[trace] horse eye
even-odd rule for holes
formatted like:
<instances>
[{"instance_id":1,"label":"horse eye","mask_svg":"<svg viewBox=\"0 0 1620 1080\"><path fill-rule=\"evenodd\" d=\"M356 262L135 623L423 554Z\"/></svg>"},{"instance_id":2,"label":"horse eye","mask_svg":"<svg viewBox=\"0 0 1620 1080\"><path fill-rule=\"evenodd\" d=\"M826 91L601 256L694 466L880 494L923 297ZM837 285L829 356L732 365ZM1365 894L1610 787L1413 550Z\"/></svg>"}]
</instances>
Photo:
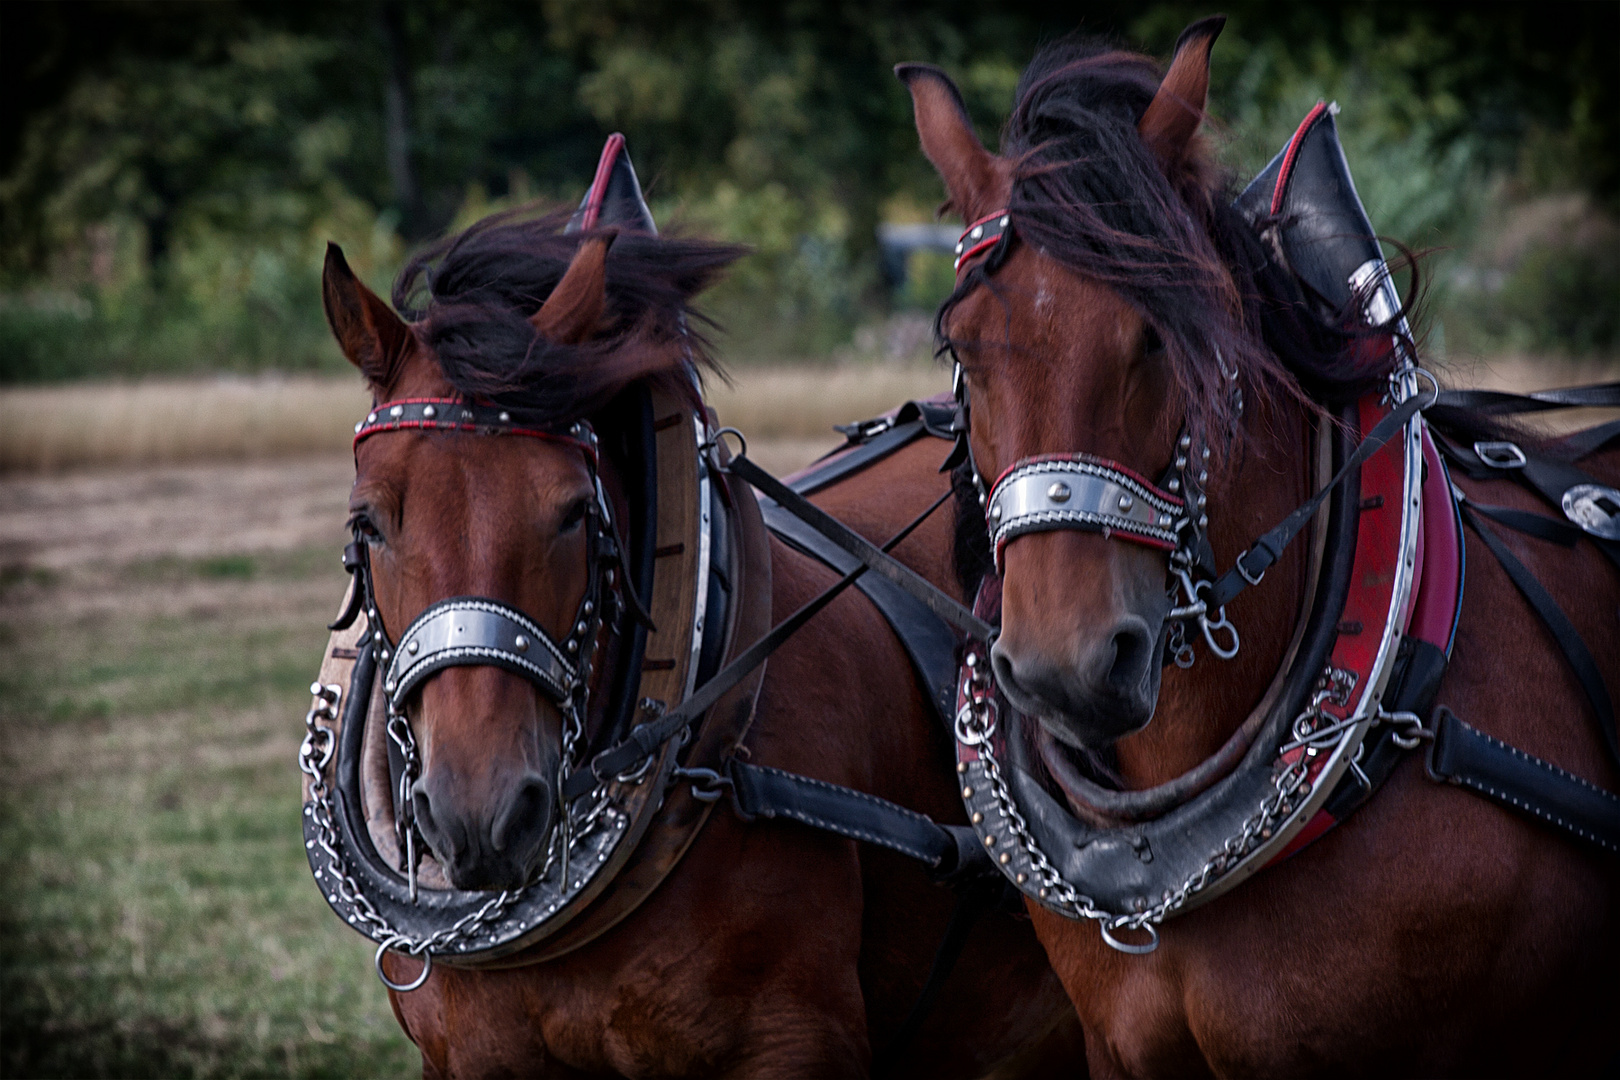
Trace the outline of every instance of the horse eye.
<instances>
[{"instance_id":1,"label":"horse eye","mask_svg":"<svg viewBox=\"0 0 1620 1080\"><path fill-rule=\"evenodd\" d=\"M371 545L381 545L384 538L367 514L362 511L357 511L351 515L347 526L351 532L357 535Z\"/></svg>"},{"instance_id":2,"label":"horse eye","mask_svg":"<svg viewBox=\"0 0 1620 1080\"><path fill-rule=\"evenodd\" d=\"M587 500L581 498L572 503L568 508L560 522L558 530L560 534L571 532L578 527L585 517L587 509Z\"/></svg>"}]
</instances>

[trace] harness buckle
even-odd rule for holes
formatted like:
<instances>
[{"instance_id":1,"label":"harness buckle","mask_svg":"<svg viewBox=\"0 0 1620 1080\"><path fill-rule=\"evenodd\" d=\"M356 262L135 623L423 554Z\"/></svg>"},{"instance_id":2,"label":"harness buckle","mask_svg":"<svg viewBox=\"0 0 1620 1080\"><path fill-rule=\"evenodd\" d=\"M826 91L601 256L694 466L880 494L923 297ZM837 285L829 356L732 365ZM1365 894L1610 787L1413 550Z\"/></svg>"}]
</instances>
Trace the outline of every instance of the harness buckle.
<instances>
[{"instance_id":1,"label":"harness buckle","mask_svg":"<svg viewBox=\"0 0 1620 1080\"><path fill-rule=\"evenodd\" d=\"M690 788L692 797L702 802L711 803L717 801L726 793L734 790L734 783L731 777L723 775L713 769L702 767L689 768L678 766L671 773L672 782L695 781Z\"/></svg>"},{"instance_id":2,"label":"harness buckle","mask_svg":"<svg viewBox=\"0 0 1620 1080\"><path fill-rule=\"evenodd\" d=\"M1258 586L1263 580L1269 568L1263 569L1256 575L1251 573L1246 566L1245 559L1252 548L1241 553L1234 561L1235 565L1243 579L1251 586Z\"/></svg>"},{"instance_id":3,"label":"harness buckle","mask_svg":"<svg viewBox=\"0 0 1620 1080\"><path fill-rule=\"evenodd\" d=\"M1473 442L1473 450L1482 463L1489 467L1501 470L1510 470L1523 468L1527 462L1527 457L1518 445L1510 441L1482 441Z\"/></svg>"}]
</instances>

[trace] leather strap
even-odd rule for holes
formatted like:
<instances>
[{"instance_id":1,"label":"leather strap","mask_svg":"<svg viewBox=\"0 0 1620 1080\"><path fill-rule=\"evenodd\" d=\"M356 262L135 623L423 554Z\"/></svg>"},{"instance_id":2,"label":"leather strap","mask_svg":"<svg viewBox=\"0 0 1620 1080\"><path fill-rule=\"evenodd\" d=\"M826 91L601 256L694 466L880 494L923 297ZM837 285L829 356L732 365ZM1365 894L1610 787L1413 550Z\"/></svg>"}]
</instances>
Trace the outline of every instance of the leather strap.
<instances>
[{"instance_id":1,"label":"leather strap","mask_svg":"<svg viewBox=\"0 0 1620 1080\"><path fill-rule=\"evenodd\" d=\"M1524 394L1486 390L1459 390L1441 391L1437 402L1440 406L1472 410L1488 414L1499 415L1555 410L1576 407L1620 407L1620 380L1606 383L1545 390Z\"/></svg>"},{"instance_id":2,"label":"leather strap","mask_svg":"<svg viewBox=\"0 0 1620 1080\"><path fill-rule=\"evenodd\" d=\"M1436 712L1433 724L1434 739L1428 754L1428 773L1433 779L1466 787L1511 809L1551 825L1610 852L1620 854L1620 798L1563 769L1470 727L1443 705Z\"/></svg>"},{"instance_id":3,"label":"leather strap","mask_svg":"<svg viewBox=\"0 0 1620 1080\"><path fill-rule=\"evenodd\" d=\"M872 570L891 580L948 623L969 636L988 643L994 635L993 628L951 597L906 566L769 474L744 455L731 461L729 468L776 502Z\"/></svg>"},{"instance_id":4,"label":"leather strap","mask_svg":"<svg viewBox=\"0 0 1620 1080\"><path fill-rule=\"evenodd\" d=\"M1550 632L1559 648L1574 671L1597 717L1598 725L1613 759L1620 765L1620 741L1617 737L1614 709L1600 669L1590 651L1558 604L1529 570L1494 532L1487 528L1473 511L1473 505L1458 495L1463 519L1480 537Z\"/></svg>"}]
</instances>

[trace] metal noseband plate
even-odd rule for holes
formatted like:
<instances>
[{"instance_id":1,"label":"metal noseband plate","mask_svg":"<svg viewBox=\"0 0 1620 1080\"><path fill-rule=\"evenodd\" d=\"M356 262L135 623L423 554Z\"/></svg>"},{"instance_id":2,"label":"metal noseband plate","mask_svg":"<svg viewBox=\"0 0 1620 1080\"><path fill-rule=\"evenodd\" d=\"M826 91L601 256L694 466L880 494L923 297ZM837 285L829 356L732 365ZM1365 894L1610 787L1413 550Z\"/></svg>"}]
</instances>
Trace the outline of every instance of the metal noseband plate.
<instances>
[{"instance_id":1,"label":"metal noseband plate","mask_svg":"<svg viewBox=\"0 0 1620 1080\"><path fill-rule=\"evenodd\" d=\"M383 687L395 712L401 711L411 691L433 673L451 666L492 665L517 673L536 683L556 704L567 705L578 678L575 666L542 628L514 608L484 598L461 597L439 601L428 608L406 629L390 662ZM578 643L572 636L567 640L578 649Z\"/></svg>"},{"instance_id":2,"label":"metal noseband plate","mask_svg":"<svg viewBox=\"0 0 1620 1080\"><path fill-rule=\"evenodd\" d=\"M1085 455L1056 455L1019 462L996 483L987 501L987 517L999 570L1000 552L1009 540L1030 532L1072 529L1111 533L1151 546L1173 551L1177 543L1176 526L1184 507L1182 500L1162 492L1111 463Z\"/></svg>"}]
</instances>

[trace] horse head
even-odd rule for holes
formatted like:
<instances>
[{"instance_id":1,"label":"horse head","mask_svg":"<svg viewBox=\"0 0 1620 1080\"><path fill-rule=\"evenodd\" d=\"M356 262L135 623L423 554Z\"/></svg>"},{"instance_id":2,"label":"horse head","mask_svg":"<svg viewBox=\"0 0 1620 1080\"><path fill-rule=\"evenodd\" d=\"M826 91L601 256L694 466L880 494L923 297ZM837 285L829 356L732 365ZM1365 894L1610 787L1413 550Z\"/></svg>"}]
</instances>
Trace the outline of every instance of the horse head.
<instances>
[{"instance_id":1,"label":"horse head","mask_svg":"<svg viewBox=\"0 0 1620 1080\"><path fill-rule=\"evenodd\" d=\"M564 231L565 214L533 219L498 215L430 248L407 265L394 289L394 306L411 316L409 323L356 278L335 246L328 249L323 288L326 313L344 354L364 374L374 399L369 424L384 423L398 402L406 420L426 414L432 422L358 429L350 524L369 555L368 576L384 647L417 652L414 625L454 597L493 609L507 627L531 627L487 657L444 652L445 662L413 680L395 707L420 751L420 767L407 810L453 885L465 889L519 888L542 868L560 816L563 775L578 765L595 711L592 692L606 682L624 596L612 521L626 512L610 439L598 443L593 422L629 385L661 379L695 400L693 364L707 361L688 329L685 303L737 255L737 248L657 238L604 215L584 231ZM515 653L556 658L537 674Z\"/></svg>"},{"instance_id":2,"label":"horse head","mask_svg":"<svg viewBox=\"0 0 1620 1080\"><path fill-rule=\"evenodd\" d=\"M952 81L936 68L908 63L895 70L911 92L922 148L944 179L951 207L970 225L959 248L958 287L939 312L938 332L959 363L971 466L1001 579L1001 631L991 656L997 682L1012 703L1067 746L1100 748L1146 725L1157 707L1176 591L1166 560L1193 532L1226 549L1276 504L1264 498L1210 525L1207 512L1233 483L1243 392L1288 378L1251 328L1244 292L1229 270L1233 230L1214 169L1197 131L1204 117L1211 47L1225 20L1216 16L1188 27L1163 78L1150 57L1068 42L1044 50L1022 77L999 155L982 147Z\"/></svg>"}]
</instances>

